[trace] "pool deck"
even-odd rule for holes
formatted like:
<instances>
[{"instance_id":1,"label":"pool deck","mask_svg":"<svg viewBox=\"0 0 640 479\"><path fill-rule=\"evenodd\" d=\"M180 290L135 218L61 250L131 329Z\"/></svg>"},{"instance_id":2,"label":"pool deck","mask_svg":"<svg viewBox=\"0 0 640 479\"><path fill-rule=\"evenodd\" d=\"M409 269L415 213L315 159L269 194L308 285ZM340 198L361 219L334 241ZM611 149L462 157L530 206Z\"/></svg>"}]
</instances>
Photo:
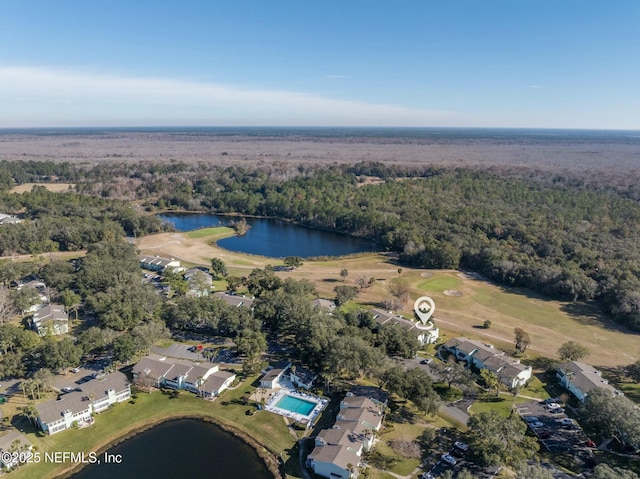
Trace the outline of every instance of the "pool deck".
<instances>
[{"instance_id":1,"label":"pool deck","mask_svg":"<svg viewBox=\"0 0 640 479\"><path fill-rule=\"evenodd\" d=\"M294 420L299 423L304 424L308 427L311 427L315 419L326 407L329 401L328 399L318 397L309 393L297 392L293 390L284 389L280 389L271 397L265 406L265 410ZM304 415L287 410L276 406L281 399L286 395L315 403L314 407L308 415Z\"/></svg>"}]
</instances>

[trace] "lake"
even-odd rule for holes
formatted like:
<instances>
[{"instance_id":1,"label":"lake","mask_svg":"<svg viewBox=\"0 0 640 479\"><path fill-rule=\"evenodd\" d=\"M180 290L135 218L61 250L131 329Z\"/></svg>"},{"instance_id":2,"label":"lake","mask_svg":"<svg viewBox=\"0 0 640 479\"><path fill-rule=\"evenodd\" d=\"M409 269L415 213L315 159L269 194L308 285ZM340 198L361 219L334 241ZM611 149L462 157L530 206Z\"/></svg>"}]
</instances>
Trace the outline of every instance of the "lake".
<instances>
[{"instance_id":1,"label":"lake","mask_svg":"<svg viewBox=\"0 0 640 479\"><path fill-rule=\"evenodd\" d=\"M248 479L274 479L255 451L241 440L213 424L195 419L182 419L163 423L139 434L109 449L108 454L121 454L122 460L120 464L97 464L89 465L71 477L75 479L138 479L142 478L169 479L192 477ZM103 455L99 453L98 458L103 459Z\"/></svg>"},{"instance_id":2,"label":"lake","mask_svg":"<svg viewBox=\"0 0 640 479\"><path fill-rule=\"evenodd\" d=\"M341 256L356 253L378 251L376 244L372 241L331 232L311 229L278 220L258 218L246 218L247 223L251 226L246 235L227 238L217 241L219 246L228 250L238 252L277 258L289 256L298 256L302 258L321 256ZM238 217L223 216L212 214L184 213L158 215L160 218L172 224L177 231L185 232L207 227L225 225Z\"/></svg>"}]
</instances>

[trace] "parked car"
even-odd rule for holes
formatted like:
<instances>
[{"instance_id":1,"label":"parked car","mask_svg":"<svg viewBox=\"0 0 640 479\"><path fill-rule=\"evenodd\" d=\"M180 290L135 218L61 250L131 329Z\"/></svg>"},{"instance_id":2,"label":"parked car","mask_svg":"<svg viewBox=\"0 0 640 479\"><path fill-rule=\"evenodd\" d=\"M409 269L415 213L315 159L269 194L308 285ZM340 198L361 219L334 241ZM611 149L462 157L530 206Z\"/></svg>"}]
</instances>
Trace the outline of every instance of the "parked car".
<instances>
[{"instance_id":1,"label":"parked car","mask_svg":"<svg viewBox=\"0 0 640 479\"><path fill-rule=\"evenodd\" d=\"M589 439L588 440L583 442L581 445L588 448L596 448L596 444L593 440Z\"/></svg>"},{"instance_id":2,"label":"parked car","mask_svg":"<svg viewBox=\"0 0 640 479\"><path fill-rule=\"evenodd\" d=\"M80 370L80 368L78 367L71 369L71 372L74 373L78 373Z\"/></svg>"},{"instance_id":3,"label":"parked car","mask_svg":"<svg viewBox=\"0 0 640 479\"><path fill-rule=\"evenodd\" d=\"M545 408L550 410L552 409L556 409L560 408L559 404L558 404L554 402L550 402L552 403L547 403L545 406Z\"/></svg>"},{"instance_id":4,"label":"parked car","mask_svg":"<svg viewBox=\"0 0 640 479\"><path fill-rule=\"evenodd\" d=\"M420 364L427 365L425 364L429 364L434 360L431 358L427 358L429 359L424 359L420 361Z\"/></svg>"},{"instance_id":5,"label":"parked car","mask_svg":"<svg viewBox=\"0 0 640 479\"><path fill-rule=\"evenodd\" d=\"M441 458L444 462L452 466L454 466L457 462L456 458L449 454L443 454Z\"/></svg>"},{"instance_id":6,"label":"parked car","mask_svg":"<svg viewBox=\"0 0 640 479\"><path fill-rule=\"evenodd\" d=\"M530 423L539 422L539 418L535 416L523 416L524 421L528 423Z\"/></svg>"},{"instance_id":7,"label":"parked car","mask_svg":"<svg viewBox=\"0 0 640 479\"><path fill-rule=\"evenodd\" d=\"M556 403L560 400L557 398L548 398L541 402L546 405L553 403Z\"/></svg>"},{"instance_id":8,"label":"parked car","mask_svg":"<svg viewBox=\"0 0 640 479\"><path fill-rule=\"evenodd\" d=\"M459 450L463 452L467 452L469 448L469 446L463 442L459 441L457 441L454 443L454 447Z\"/></svg>"},{"instance_id":9,"label":"parked car","mask_svg":"<svg viewBox=\"0 0 640 479\"><path fill-rule=\"evenodd\" d=\"M543 423L539 421L535 421L537 422L529 423L529 425L530 427L536 429L534 428L539 428L544 427L544 423Z\"/></svg>"},{"instance_id":10,"label":"parked car","mask_svg":"<svg viewBox=\"0 0 640 479\"><path fill-rule=\"evenodd\" d=\"M541 429L535 432L538 438L543 439L548 439L551 435L550 431L546 429Z\"/></svg>"},{"instance_id":11,"label":"parked car","mask_svg":"<svg viewBox=\"0 0 640 479\"><path fill-rule=\"evenodd\" d=\"M563 414L565 411L563 408L559 407L557 408L549 409L548 413L555 415L559 414Z\"/></svg>"},{"instance_id":12,"label":"parked car","mask_svg":"<svg viewBox=\"0 0 640 479\"><path fill-rule=\"evenodd\" d=\"M563 418L561 419L557 419L556 421L563 425L568 426L572 425L574 424L574 420L570 418Z\"/></svg>"},{"instance_id":13,"label":"parked car","mask_svg":"<svg viewBox=\"0 0 640 479\"><path fill-rule=\"evenodd\" d=\"M435 479L435 476L428 472L424 473L423 472L422 479Z\"/></svg>"}]
</instances>

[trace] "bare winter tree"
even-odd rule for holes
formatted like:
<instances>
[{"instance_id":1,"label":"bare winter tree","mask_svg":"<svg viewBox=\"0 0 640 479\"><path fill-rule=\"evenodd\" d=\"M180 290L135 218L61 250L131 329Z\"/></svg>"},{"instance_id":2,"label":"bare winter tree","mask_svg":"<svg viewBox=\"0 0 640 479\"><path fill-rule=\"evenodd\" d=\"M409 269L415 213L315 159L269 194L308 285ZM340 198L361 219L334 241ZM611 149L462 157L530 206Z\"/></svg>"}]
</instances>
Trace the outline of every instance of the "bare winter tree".
<instances>
[{"instance_id":1,"label":"bare winter tree","mask_svg":"<svg viewBox=\"0 0 640 479\"><path fill-rule=\"evenodd\" d=\"M8 287L4 286L0 286L0 324L5 324L11 317L17 313L17 310L15 306Z\"/></svg>"}]
</instances>

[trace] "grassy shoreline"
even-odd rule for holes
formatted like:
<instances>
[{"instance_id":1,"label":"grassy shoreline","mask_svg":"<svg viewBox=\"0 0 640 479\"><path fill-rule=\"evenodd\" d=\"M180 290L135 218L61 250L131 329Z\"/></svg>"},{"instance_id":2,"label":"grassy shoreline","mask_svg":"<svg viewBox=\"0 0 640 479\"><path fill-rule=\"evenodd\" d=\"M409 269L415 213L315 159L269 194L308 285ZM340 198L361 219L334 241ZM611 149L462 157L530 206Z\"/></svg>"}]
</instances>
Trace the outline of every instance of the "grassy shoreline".
<instances>
[{"instance_id":1,"label":"grassy shoreline","mask_svg":"<svg viewBox=\"0 0 640 479\"><path fill-rule=\"evenodd\" d=\"M117 444L163 422L185 418L195 418L216 424L217 426L241 439L255 450L267 468L275 477L279 477L278 458L294 447L295 443L281 417L266 413L249 416L245 414L247 406L242 404L240 399L254 378L251 378L234 391L227 391L213 403L188 393L182 393L175 399L160 392L146 393L139 393L134 403L121 403L106 411L95 416L95 424L88 428L66 431L50 436L39 436L33 428L25 434L43 456L45 452L97 452L101 454ZM48 463L43 461L37 464L27 464L12 472L12 477L27 479L37 477L44 479L67 477L79 471L84 465L66 463L60 464Z\"/></svg>"}]
</instances>

